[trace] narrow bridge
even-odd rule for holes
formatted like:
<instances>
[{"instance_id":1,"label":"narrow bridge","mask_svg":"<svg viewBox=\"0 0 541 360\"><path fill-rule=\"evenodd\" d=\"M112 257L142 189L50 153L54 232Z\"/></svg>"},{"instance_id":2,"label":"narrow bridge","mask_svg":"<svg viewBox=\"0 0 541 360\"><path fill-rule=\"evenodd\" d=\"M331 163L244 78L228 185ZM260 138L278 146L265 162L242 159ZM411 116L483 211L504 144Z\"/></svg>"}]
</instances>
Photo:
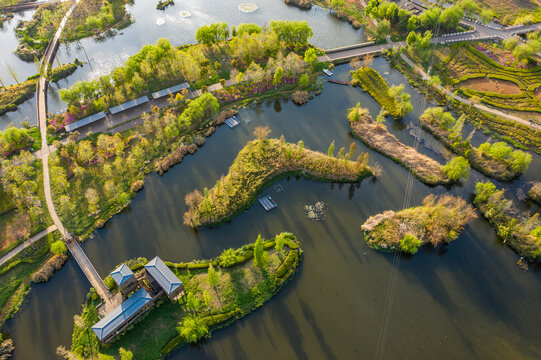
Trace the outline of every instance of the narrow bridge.
<instances>
[{"instance_id":1,"label":"narrow bridge","mask_svg":"<svg viewBox=\"0 0 541 360\"><path fill-rule=\"evenodd\" d=\"M115 300L92 264L78 243L68 232L62 223L56 212L52 198L48 160L50 149L47 143L47 80L45 76L54 59L63 30L72 13L77 6L80 0L75 0L63 18L57 31L47 47L42 62L42 74L38 82L36 92L36 97L38 112L38 121L40 129L42 144L41 156L43 169L44 190L47 207L50 215L54 223L61 234L70 252L83 271L85 275L105 303L106 311L114 306Z\"/></svg>"},{"instance_id":2,"label":"narrow bridge","mask_svg":"<svg viewBox=\"0 0 541 360\"><path fill-rule=\"evenodd\" d=\"M11 12L24 11L30 9L36 8L42 5L51 2L49 1L35 1L31 2L27 2L21 3L14 5L7 5L0 8L0 12Z\"/></svg>"},{"instance_id":3,"label":"narrow bridge","mask_svg":"<svg viewBox=\"0 0 541 360\"><path fill-rule=\"evenodd\" d=\"M478 41L494 39L499 39L503 40L516 35L541 30L541 23L529 25L513 26L501 29L499 29L464 19L461 23L475 28L474 30L435 37L431 39L431 44L444 44L465 41ZM369 54L378 55L384 51L391 48L395 48L407 45L405 41L401 41L377 45L373 43L366 43L349 46L341 48L327 50L327 54L319 57L320 62L327 61L337 63L341 63L346 62L356 57L360 58Z\"/></svg>"}]
</instances>

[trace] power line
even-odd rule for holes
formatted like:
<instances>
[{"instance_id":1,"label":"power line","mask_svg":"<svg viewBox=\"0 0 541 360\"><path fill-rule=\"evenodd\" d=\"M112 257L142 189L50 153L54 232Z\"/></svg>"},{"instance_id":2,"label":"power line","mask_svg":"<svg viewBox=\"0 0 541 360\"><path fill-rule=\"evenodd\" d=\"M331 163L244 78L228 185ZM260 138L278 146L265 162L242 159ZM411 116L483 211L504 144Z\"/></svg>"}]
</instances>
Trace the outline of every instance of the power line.
<instances>
[{"instance_id":1,"label":"power line","mask_svg":"<svg viewBox=\"0 0 541 360\"><path fill-rule=\"evenodd\" d=\"M388 336L391 319L392 308L394 300L394 295L396 288L401 257L400 247L394 254L393 258L392 269L389 281L383 317L383 322L380 331L376 355L376 359L379 360L383 359L384 352ZM408 174L402 209L407 209L410 205L414 181L412 169L410 167ZM414 130L414 147L417 152L420 142L420 126L417 126ZM426 96L422 96L421 105L419 109L418 119L420 118L426 107ZM434 53L432 50L428 68L429 72L432 67L434 57ZM436 26L436 36L439 32L440 28L440 21L439 17Z\"/></svg>"}]
</instances>

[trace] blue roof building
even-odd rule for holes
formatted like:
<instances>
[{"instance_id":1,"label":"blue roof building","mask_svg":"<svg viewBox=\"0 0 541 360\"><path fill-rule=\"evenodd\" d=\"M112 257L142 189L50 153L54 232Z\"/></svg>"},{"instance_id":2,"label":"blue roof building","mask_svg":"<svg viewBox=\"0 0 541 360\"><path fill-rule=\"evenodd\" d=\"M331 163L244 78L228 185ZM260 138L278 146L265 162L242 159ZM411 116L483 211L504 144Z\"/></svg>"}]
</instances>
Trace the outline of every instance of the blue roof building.
<instances>
[{"instance_id":1,"label":"blue roof building","mask_svg":"<svg viewBox=\"0 0 541 360\"><path fill-rule=\"evenodd\" d=\"M122 331L134 321L137 317L148 309L152 305L153 301L152 297L144 289L140 289L120 305L110 312L93 326L92 329L101 342L106 342Z\"/></svg>"},{"instance_id":2,"label":"blue roof building","mask_svg":"<svg viewBox=\"0 0 541 360\"><path fill-rule=\"evenodd\" d=\"M170 298L173 298L184 290L183 284L178 278L166 265L159 257L155 257L145 265L145 269L150 276L151 276Z\"/></svg>"},{"instance_id":3,"label":"blue roof building","mask_svg":"<svg viewBox=\"0 0 541 360\"><path fill-rule=\"evenodd\" d=\"M122 264L117 268L110 274L114 281L120 286L130 279L130 278L134 276L134 274L128 266L124 264Z\"/></svg>"}]
</instances>

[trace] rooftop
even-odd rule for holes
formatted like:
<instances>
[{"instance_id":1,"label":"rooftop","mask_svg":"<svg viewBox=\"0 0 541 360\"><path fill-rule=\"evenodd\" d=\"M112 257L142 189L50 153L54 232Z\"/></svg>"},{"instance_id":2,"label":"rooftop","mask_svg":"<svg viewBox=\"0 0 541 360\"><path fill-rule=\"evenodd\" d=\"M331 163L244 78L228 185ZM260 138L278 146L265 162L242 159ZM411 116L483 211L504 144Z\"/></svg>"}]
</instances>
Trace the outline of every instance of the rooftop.
<instances>
[{"instance_id":1,"label":"rooftop","mask_svg":"<svg viewBox=\"0 0 541 360\"><path fill-rule=\"evenodd\" d=\"M140 289L120 305L114 309L94 325L92 329L99 339L102 340L112 333L150 301L152 300L151 296L143 289Z\"/></svg>"},{"instance_id":2,"label":"rooftop","mask_svg":"<svg viewBox=\"0 0 541 360\"><path fill-rule=\"evenodd\" d=\"M145 268L148 272L158 283L162 287L168 296L178 288L178 287L182 286L182 282L178 278L165 264L159 257L155 257L145 265Z\"/></svg>"},{"instance_id":3,"label":"rooftop","mask_svg":"<svg viewBox=\"0 0 541 360\"><path fill-rule=\"evenodd\" d=\"M130 278L134 275L130 268L126 265L122 264L117 268L110 274L113 279L119 286L121 285Z\"/></svg>"}]
</instances>

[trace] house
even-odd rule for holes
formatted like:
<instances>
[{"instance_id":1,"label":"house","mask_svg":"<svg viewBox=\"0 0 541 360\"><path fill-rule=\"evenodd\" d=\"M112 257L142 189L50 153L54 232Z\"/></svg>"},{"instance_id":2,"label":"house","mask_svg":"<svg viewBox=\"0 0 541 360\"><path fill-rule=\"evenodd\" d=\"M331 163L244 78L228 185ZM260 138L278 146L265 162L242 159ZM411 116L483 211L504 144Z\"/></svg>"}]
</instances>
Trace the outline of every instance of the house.
<instances>
[{"instance_id":1,"label":"house","mask_svg":"<svg viewBox=\"0 0 541 360\"><path fill-rule=\"evenodd\" d=\"M124 295L128 295L137 288L138 284L134 274L128 266L124 264L122 264L117 268L110 274L113 279L116 283Z\"/></svg>"},{"instance_id":2,"label":"house","mask_svg":"<svg viewBox=\"0 0 541 360\"><path fill-rule=\"evenodd\" d=\"M106 343L124 330L138 318L144 312L151 308L156 298L153 299L144 289L140 289L120 305L110 312L94 325L93 324L92 329L102 343Z\"/></svg>"},{"instance_id":3,"label":"house","mask_svg":"<svg viewBox=\"0 0 541 360\"><path fill-rule=\"evenodd\" d=\"M165 292L170 299L174 299L185 290L183 284L178 278L167 266L159 257L155 257L155 258L148 262L144 267L149 277L151 281L151 285L155 288L158 286Z\"/></svg>"}]
</instances>

